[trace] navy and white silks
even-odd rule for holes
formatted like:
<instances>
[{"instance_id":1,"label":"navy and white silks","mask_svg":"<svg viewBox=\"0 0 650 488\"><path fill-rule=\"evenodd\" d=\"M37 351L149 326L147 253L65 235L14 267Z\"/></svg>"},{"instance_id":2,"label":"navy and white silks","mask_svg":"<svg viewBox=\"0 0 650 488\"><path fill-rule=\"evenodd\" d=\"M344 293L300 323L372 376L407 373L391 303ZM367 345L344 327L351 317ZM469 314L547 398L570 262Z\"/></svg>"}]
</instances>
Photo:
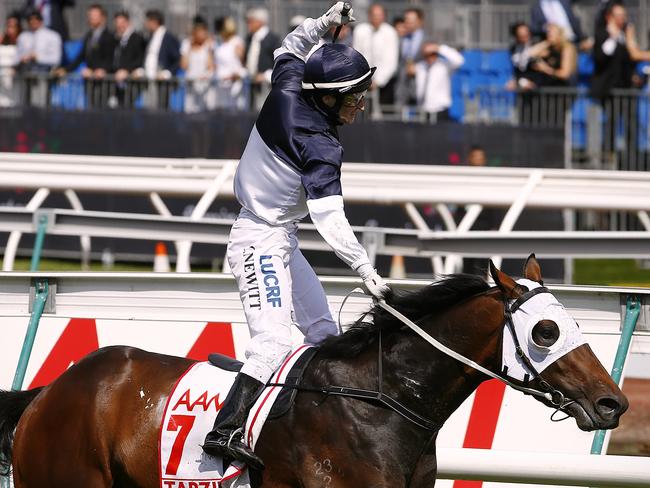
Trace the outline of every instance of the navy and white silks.
<instances>
[{"instance_id":1,"label":"navy and white silks","mask_svg":"<svg viewBox=\"0 0 650 488\"><path fill-rule=\"evenodd\" d=\"M319 20L308 19L284 39L282 46L276 51L271 90L254 126L235 175L235 195L243 208L231 231L227 257L238 285L251 335L242 372L262 382L267 382L292 348L290 326L294 321L305 335L305 342L317 344L326 337L337 333L337 327L331 316L324 291L316 275L298 248L296 223L309 214L317 229L339 257L355 270L371 268L367 253L358 241L345 217L340 179L343 150L338 138L335 121L308 101L301 89L306 57L329 28Z\"/></svg>"}]
</instances>

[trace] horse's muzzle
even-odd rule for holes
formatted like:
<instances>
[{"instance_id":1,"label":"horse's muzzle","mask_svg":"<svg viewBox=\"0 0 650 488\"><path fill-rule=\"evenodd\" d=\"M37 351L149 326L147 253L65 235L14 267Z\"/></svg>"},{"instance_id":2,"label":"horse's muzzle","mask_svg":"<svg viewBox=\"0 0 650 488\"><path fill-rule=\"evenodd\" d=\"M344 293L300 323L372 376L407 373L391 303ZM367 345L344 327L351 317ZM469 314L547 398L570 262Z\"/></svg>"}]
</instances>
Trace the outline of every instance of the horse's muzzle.
<instances>
[{"instance_id":1,"label":"horse's muzzle","mask_svg":"<svg viewBox=\"0 0 650 488\"><path fill-rule=\"evenodd\" d=\"M624 395L620 396L611 395L607 396L604 396L596 400L595 405L595 412L605 425L600 428L609 429L617 427L620 417L628 408L629 404L627 399Z\"/></svg>"}]
</instances>

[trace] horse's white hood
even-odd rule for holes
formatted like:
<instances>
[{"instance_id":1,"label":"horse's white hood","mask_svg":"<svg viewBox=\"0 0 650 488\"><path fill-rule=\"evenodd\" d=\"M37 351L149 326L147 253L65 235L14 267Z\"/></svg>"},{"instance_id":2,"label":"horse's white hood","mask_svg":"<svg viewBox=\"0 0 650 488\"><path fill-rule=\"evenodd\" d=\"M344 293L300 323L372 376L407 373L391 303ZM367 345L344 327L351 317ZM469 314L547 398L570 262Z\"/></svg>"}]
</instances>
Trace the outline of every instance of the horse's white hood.
<instances>
[{"instance_id":1,"label":"horse's white hood","mask_svg":"<svg viewBox=\"0 0 650 488\"><path fill-rule=\"evenodd\" d=\"M519 343L521 347L539 373L543 371L555 361L586 342L577 324L552 294L548 293L541 293L533 296L522 304L512 315L513 322ZM516 353L516 347L510 328L506 325L504 329L502 360L503 366L507 367L507 376L513 379L523 381L527 375L531 380L535 374L530 371ZM551 320L559 326L560 335L557 341L550 347L540 347L532 341L532 329L540 320ZM539 283L524 278L516 282L526 287L530 290L540 287Z\"/></svg>"}]
</instances>

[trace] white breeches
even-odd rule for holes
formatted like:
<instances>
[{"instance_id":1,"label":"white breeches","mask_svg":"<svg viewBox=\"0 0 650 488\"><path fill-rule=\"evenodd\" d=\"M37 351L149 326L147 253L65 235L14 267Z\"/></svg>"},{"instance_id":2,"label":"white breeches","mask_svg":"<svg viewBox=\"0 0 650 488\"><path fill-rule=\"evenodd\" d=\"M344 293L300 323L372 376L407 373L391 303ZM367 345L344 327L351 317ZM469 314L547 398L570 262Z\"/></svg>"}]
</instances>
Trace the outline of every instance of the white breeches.
<instances>
[{"instance_id":1,"label":"white breeches","mask_svg":"<svg viewBox=\"0 0 650 488\"><path fill-rule=\"evenodd\" d=\"M241 372L266 383L292 349L291 326L293 322L305 336L305 343L316 345L330 335L337 334L337 327L331 315L324 290L314 271L299 250L296 236L297 226L293 224L273 226L260 219L243 209L231 230L227 258L238 285L251 336L246 352L246 360Z\"/></svg>"}]
</instances>

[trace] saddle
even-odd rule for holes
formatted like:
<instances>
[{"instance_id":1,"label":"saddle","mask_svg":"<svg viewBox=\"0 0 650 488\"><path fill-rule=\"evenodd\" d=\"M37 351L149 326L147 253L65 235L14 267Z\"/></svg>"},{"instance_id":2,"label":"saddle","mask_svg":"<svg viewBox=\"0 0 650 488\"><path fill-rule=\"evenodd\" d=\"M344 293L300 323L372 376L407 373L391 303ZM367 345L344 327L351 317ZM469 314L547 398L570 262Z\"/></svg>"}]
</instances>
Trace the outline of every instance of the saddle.
<instances>
[{"instance_id":1,"label":"saddle","mask_svg":"<svg viewBox=\"0 0 650 488\"><path fill-rule=\"evenodd\" d=\"M290 410L294 403L298 390L295 386L300 384L307 368L313 358L318 351L318 348L309 348L305 353L304 352L291 368L284 382L286 386L282 387L281 391L269 414L268 419L272 420L282 417ZM230 372L239 372L243 366L243 362L218 353L213 353L208 356L208 360L211 365Z\"/></svg>"}]
</instances>

